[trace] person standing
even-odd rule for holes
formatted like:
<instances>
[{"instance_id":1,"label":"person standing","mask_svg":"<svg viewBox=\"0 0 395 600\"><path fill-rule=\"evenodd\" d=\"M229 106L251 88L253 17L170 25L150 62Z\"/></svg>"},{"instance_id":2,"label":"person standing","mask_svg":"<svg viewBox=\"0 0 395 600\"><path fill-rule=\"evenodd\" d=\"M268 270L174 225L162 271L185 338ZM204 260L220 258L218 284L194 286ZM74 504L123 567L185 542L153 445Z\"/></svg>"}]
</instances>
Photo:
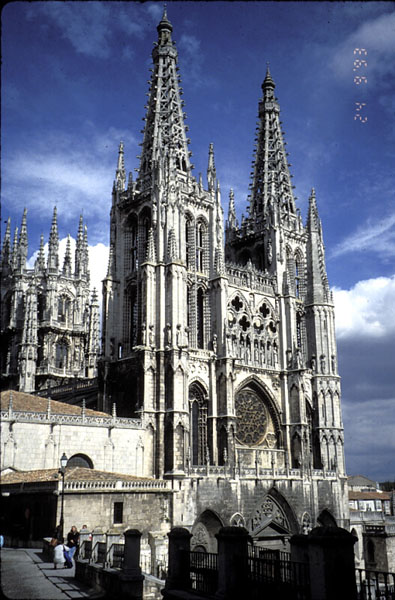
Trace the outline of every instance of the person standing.
<instances>
[{"instance_id":1,"label":"person standing","mask_svg":"<svg viewBox=\"0 0 395 600\"><path fill-rule=\"evenodd\" d=\"M73 525L70 531L67 536L67 545L69 549L68 554L70 558L71 559L72 559L79 545L79 533L77 530L76 526Z\"/></svg>"}]
</instances>

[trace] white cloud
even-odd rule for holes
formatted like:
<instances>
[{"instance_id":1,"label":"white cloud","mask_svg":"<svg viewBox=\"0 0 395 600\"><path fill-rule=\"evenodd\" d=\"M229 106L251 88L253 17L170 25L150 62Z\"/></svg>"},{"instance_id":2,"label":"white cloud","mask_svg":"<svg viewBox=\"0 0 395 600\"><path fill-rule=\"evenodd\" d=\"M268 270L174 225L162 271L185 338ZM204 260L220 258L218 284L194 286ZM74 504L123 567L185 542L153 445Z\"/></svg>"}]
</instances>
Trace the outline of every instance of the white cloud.
<instances>
[{"instance_id":1,"label":"white cloud","mask_svg":"<svg viewBox=\"0 0 395 600\"><path fill-rule=\"evenodd\" d=\"M76 142L75 136L53 131L45 137L27 144L23 149L7 160L3 160L3 196L5 204L12 205L13 210L21 211L26 202L26 189L29 190L29 207L32 212L43 217L48 217L56 204L62 224L77 218L83 212L85 219L94 217L96 229L98 222L102 223L102 229L108 231L108 214L111 197L112 183L116 168L119 142L122 138L125 144L126 158L133 156L138 147L136 141L132 135L112 127L105 131L95 131L92 124L85 123L85 134Z\"/></svg>"},{"instance_id":2,"label":"white cloud","mask_svg":"<svg viewBox=\"0 0 395 600\"><path fill-rule=\"evenodd\" d=\"M346 38L336 50L333 57L331 65L335 73L341 78L349 82L352 72L354 60L357 58L367 60L367 67L361 66L359 74L364 75L366 70L366 75L370 84L379 79L383 79L386 74L393 72L394 68L394 64L393 57L395 53L395 12L383 14L362 24L347 38ZM356 48L367 50L365 55L365 52L354 54Z\"/></svg>"},{"instance_id":3,"label":"white cloud","mask_svg":"<svg viewBox=\"0 0 395 600\"><path fill-rule=\"evenodd\" d=\"M105 277L107 272L109 249L107 246L102 243L98 243L95 245L88 245L89 254L90 288L92 290L96 288L101 310L102 300L102 281ZM59 262L60 268L62 267L68 238L66 237L59 240ZM27 260L27 269L33 269L38 255L38 250ZM76 239L70 236L70 243L72 255L72 266L74 266L74 259L76 243ZM48 241L44 246L44 251L46 258L48 255Z\"/></svg>"},{"instance_id":4,"label":"white cloud","mask_svg":"<svg viewBox=\"0 0 395 600\"><path fill-rule=\"evenodd\" d=\"M370 220L365 224L357 229L357 231L346 238L335 247L330 254L331 259L351 252L360 252L367 251L381 255L386 257L395 256L395 214L392 214L387 217L379 221L375 221Z\"/></svg>"},{"instance_id":5,"label":"white cloud","mask_svg":"<svg viewBox=\"0 0 395 600\"><path fill-rule=\"evenodd\" d=\"M336 329L338 339L368 337L379 338L395 334L395 275L391 277L380 277L359 282L349 290L333 289L336 315Z\"/></svg>"},{"instance_id":6,"label":"white cloud","mask_svg":"<svg viewBox=\"0 0 395 600\"><path fill-rule=\"evenodd\" d=\"M43 17L60 30L62 37L68 41L77 53L96 58L108 58L113 50L112 45L119 31L131 38L141 38L152 25L147 20L146 15L157 22L161 18L163 7L153 2L143 6L136 2L68 2L50 1L33 3L26 11L26 17L31 20L35 19L43 21ZM124 52L120 50L120 55L130 60L130 51ZM45 21L41 23L41 28L47 28Z\"/></svg>"}]
</instances>

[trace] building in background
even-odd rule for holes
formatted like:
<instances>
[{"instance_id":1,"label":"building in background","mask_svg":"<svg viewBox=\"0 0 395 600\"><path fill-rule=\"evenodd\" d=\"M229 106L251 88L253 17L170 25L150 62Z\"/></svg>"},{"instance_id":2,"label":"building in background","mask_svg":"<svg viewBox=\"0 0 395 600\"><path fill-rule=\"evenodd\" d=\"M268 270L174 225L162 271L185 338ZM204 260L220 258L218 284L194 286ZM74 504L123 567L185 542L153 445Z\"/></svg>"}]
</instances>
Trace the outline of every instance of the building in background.
<instances>
[{"instance_id":1,"label":"building in background","mask_svg":"<svg viewBox=\"0 0 395 600\"><path fill-rule=\"evenodd\" d=\"M358 475L349 477L349 493L350 527L351 532L356 536L358 540L354 547L356 567L387 572L395 572L395 491L381 491L379 485L363 476Z\"/></svg>"},{"instance_id":2,"label":"building in background","mask_svg":"<svg viewBox=\"0 0 395 600\"><path fill-rule=\"evenodd\" d=\"M25 392L31 392L50 389L71 381L85 383L94 379L97 371L97 359L99 351L99 306L96 291L90 292L87 230L80 217L74 256L72 256L70 236L68 240L63 265L59 265L59 243L56 208L55 207L49 239L47 260L44 251L44 241L42 235L39 251L33 269L27 268L28 245L27 216L25 209L19 234L16 227L13 244L11 240L11 225L8 221L2 247L1 262L1 369L2 389L13 389Z\"/></svg>"},{"instance_id":3,"label":"building in background","mask_svg":"<svg viewBox=\"0 0 395 600\"><path fill-rule=\"evenodd\" d=\"M172 38L172 27L165 12L158 26L158 39L152 52L153 64L137 180L125 171L124 148L121 141L112 195L109 265L103 288L102 359L99 366L99 409L108 412L115 402L120 416L141 418L143 475L174 482L173 524L188 526L193 532L192 546L215 552L215 534L222 525L244 524L256 541L283 547L292 533L307 532L316 522L348 525L347 480L344 467L343 436L333 303L326 273L323 238L314 189L310 197L307 221L304 225L296 205L280 119L280 109L269 68L263 83L247 217L237 223L234 194L230 191L228 218L224 229L220 186L216 173L213 144L209 148L206 184L194 176L177 63L177 51Z\"/></svg>"}]
</instances>

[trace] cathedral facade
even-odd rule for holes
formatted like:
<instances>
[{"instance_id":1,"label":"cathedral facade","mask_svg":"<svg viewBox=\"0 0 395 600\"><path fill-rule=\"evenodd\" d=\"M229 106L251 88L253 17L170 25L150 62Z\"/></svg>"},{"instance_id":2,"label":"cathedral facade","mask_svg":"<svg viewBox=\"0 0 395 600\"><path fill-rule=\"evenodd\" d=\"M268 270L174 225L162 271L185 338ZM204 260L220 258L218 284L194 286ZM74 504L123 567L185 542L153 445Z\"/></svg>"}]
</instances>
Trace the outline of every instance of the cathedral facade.
<instances>
[{"instance_id":1,"label":"cathedral facade","mask_svg":"<svg viewBox=\"0 0 395 600\"><path fill-rule=\"evenodd\" d=\"M74 257L72 256L70 236L67 242L63 265L59 265L59 242L56 207L55 207L49 238L47 259L44 250L43 235L34 268L29 269L27 265L28 248L27 213L25 208L19 233L16 227L12 244L11 239L11 224L9 219L2 246L1 263L1 368L2 388L30 392L46 390L72 380L88 381L96 377L99 348L99 305L96 292L90 293L90 286L87 230L80 217Z\"/></svg>"},{"instance_id":2,"label":"cathedral facade","mask_svg":"<svg viewBox=\"0 0 395 600\"><path fill-rule=\"evenodd\" d=\"M109 413L114 402L120 416L141 418L144 435L142 453L144 475L172 480L174 495L172 523L192 528L193 546L215 551L215 533L221 525L244 524L256 540L286 540L292 533L307 532L317 521L347 526L348 515L339 378L337 364L333 300L326 273L323 238L314 189L310 197L306 225L296 208L281 128L275 84L268 69L262 85L255 155L247 215L238 223L232 190L225 224L212 144L208 154L207 182L193 176L177 63L178 57L172 37L172 27L165 12L157 30L138 175L135 181L125 171L123 143L119 148L110 219L110 252L107 276L103 282L102 358L99 363L100 409Z\"/></svg>"}]
</instances>

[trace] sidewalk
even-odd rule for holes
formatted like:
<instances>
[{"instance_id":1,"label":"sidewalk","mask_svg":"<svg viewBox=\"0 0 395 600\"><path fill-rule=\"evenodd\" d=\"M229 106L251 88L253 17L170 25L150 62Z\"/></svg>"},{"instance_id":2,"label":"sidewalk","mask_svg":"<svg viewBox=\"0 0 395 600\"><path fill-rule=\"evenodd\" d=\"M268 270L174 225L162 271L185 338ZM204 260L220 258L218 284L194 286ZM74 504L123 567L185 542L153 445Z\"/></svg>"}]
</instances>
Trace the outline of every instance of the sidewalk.
<instances>
[{"instance_id":1,"label":"sidewalk","mask_svg":"<svg viewBox=\"0 0 395 600\"><path fill-rule=\"evenodd\" d=\"M19 549L2 547L1 552L1 584L2 596L11 600L58 600L62 600L86 598L101 598L101 594L78 581L74 580L75 566L71 569L54 569L53 563L44 562L41 549Z\"/></svg>"}]
</instances>

